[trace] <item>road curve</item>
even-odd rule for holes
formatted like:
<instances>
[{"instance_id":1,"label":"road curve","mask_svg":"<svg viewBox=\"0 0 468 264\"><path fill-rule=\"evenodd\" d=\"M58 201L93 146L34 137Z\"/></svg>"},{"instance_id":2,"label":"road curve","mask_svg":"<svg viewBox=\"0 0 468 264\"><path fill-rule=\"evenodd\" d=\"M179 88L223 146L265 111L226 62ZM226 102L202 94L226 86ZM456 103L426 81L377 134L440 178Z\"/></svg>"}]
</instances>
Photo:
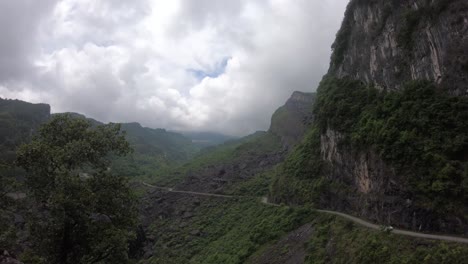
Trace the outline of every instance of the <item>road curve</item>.
<instances>
[{"instance_id":1,"label":"road curve","mask_svg":"<svg viewBox=\"0 0 468 264\"><path fill-rule=\"evenodd\" d=\"M418 238L430 239L435 240L439 240L451 242L463 243L468 244L468 238L457 237L444 235L436 235L416 232L403 230L399 229L393 229L391 233L402 235ZM359 218L343 213L335 211L315 209L317 210L314 210L320 213L324 213L338 216L344 218L362 226L372 229L377 230L381 230L381 226L371 223ZM173 190L173 188L159 187L144 182L140 182L145 186L152 188L158 189L169 192L205 196L224 198L244 198L248 196L241 196L225 195L209 193L204 193L188 191ZM280 205L269 202L267 197L261 197L261 203L266 205L279 207Z\"/></svg>"},{"instance_id":2,"label":"road curve","mask_svg":"<svg viewBox=\"0 0 468 264\"><path fill-rule=\"evenodd\" d=\"M174 190L173 189L173 188L160 187L156 186L143 182L140 182L145 186L153 188L158 189L169 192L176 193L190 194L194 195L205 196L215 197L226 198L239 198L244 196L220 195L222 194L204 193L188 191Z\"/></svg>"},{"instance_id":3,"label":"road curve","mask_svg":"<svg viewBox=\"0 0 468 264\"><path fill-rule=\"evenodd\" d=\"M403 230L399 229L394 229L390 232L396 234L420 238L430 239L447 241L451 242L466 243L468 244L468 239L466 238L450 236L442 235L436 235L416 232ZM325 210L315 210L318 212L330 214L340 216L360 225L368 228L377 230L381 230L381 226L371 223L359 218L346 214L340 212Z\"/></svg>"}]
</instances>

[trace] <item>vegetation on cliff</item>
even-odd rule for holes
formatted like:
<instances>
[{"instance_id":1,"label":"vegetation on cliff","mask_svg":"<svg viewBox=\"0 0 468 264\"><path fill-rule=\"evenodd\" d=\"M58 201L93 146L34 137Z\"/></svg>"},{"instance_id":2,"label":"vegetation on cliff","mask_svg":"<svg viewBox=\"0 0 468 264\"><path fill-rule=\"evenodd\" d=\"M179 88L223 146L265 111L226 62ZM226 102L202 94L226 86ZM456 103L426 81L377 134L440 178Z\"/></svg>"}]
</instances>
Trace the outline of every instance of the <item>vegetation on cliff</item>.
<instances>
[{"instance_id":1,"label":"vegetation on cliff","mask_svg":"<svg viewBox=\"0 0 468 264\"><path fill-rule=\"evenodd\" d=\"M330 129L341 133L343 137L341 144L346 144L356 150L373 148L378 151L379 155L397 169L397 174L402 175L413 199L425 207L436 211L458 213L468 201L466 194L468 190L468 163L467 159L468 147L468 99L461 97L451 97L428 82L423 81L407 83L402 91L380 91L355 80L327 78L320 85L315 110L315 124L306 138L287 159L273 185L272 192L278 198L299 199L296 194L307 193L308 198L303 200L312 202L324 195L321 183L327 183L323 177L326 165L322 164L320 153L320 135ZM284 197L286 192L290 193L291 198ZM278 186L291 186L285 190ZM296 181L305 183L295 184Z\"/></svg>"}]
</instances>

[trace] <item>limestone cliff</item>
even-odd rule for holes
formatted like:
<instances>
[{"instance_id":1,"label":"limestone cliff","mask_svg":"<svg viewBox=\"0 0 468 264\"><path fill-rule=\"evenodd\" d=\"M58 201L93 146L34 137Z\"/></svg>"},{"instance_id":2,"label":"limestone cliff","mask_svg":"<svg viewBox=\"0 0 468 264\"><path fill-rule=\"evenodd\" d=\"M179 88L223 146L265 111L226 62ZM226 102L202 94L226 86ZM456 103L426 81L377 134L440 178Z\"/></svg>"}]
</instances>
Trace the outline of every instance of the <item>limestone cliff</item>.
<instances>
[{"instance_id":1,"label":"limestone cliff","mask_svg":"<svg viewBox=\"0 0 468 264\"><path fill-rule=\"evenodd\" d=\"M312 106L315 99L315 93L306 93L295 91L287 101L284 106L280 107L273 115L271 121L271 125L269 131L281 138L283 146L289 148L299 142L304 135L307 128L313 120L312 110Z\"/></svg>"},{"instance_id":2,"label":"limestone cliff","mask_svg":"<svg viewBox=\"0 0 468 264\"><path fill-rule=\"evenodd\" d=\"M329 73L338 77L349 76L377 86L383 89L395 90L400 89L405 81L423 79L434 81L454 95L468 95L467 79L468 73L468 2L464 0L367 0L353 0L348 6L341 29L333 46L334 52L330 66Z\"/></svg>"},{"instance_id":3,"label":"limestone cliff","mask_svg":"<svg viewBox=\"0 0 468 264\"><path fill-rule=\"evenodd\" d=\"M351 78L387 91L399 91L408 80L428 80L435 83L438 88L446 91L453 96L468 96L468 2L464 0L375 0L371 1L353 0L348 6L343 23L333 47L334 51L328 75L337 78ZM328 180L345 184L351 188L346 194L329 200L322 205L346 211L350 211L381 223L393 224L416 230L430 230L468 234L468 220L461 215L437 215L423 206L415 204L401 177L390 164L386 163L372 147L357 149L343 142L345 135L331 128L321 134L320 141L322 159L328 164Z\"/></svg>"}]
</instances>

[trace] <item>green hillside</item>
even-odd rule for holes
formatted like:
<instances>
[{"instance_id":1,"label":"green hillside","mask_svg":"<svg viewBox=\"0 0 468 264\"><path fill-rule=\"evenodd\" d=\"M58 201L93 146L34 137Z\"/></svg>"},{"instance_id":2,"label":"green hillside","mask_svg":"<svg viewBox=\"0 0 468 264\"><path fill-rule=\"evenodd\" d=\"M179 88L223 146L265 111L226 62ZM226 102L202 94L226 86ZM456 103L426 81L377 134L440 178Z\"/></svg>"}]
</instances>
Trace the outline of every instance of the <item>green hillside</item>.
<instances>
[{"instance_id":1,"label":"green hillside","mask_svg":"<svg viewBox=\"0 0 468 264\"><path fill-rule=\"evenodd\" d=\"M170 168L188 161L200 150L199 146L192 143L192 140L178 133L168 131L164 129L154 129L142 126L138 123L122 123L121 128L126 134L126 138L134 152L124 157L114 157L112 168L116 173L120 173L132 178L138 178L140 179L154 177L158 175L165 175ZM95 125L102 125L103 123L80 114L76 113L65 113L77 118L83 118Z\"/></svg>"}]
</instances>

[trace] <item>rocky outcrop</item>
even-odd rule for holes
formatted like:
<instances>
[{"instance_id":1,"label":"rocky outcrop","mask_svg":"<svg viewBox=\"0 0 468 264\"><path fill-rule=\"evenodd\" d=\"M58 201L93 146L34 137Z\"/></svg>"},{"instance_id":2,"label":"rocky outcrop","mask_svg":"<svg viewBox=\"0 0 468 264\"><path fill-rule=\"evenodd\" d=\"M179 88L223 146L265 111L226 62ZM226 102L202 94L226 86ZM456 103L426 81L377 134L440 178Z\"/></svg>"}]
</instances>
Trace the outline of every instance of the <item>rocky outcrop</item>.
<instances>
[{"instance_id":1,"label":"rocky outcrop","mask_svg":"<svg viewBox=\"0 0 468 264\"><path fill-rule=\"evenodd\" d=\"M295 91L287 101L284 106L280 107L273 115L271 121L271 125L269 131L281 138L282 143L286 148L290 148L302 139L308 127L313 122L312 106L315 100L315 93L306 93Z\"/></svg>"},{"instance_id":2,"label":"rocky outcrop","mask_svg":"<svg viewBox=\"0 0 468 264\"><path fill-rule=\"evenodd\" d=\"M190 172L185 180L181 183L175 186L176 189L196 191L201 192L224 193L234 184L249 180L258 174L269 170L279 163L284 160L285 152L274 154L267 154L259 156L249 156L245 157L241 160L235 160L231 162L227 162L208 166L200 171Z\"/></svg>"},{"instance_id":3,"label":"rocky outcrop","mask_svg":"<svg viewBox=\"0 0 468 264\"><path fill-rule=\"evenodd\" d=\"M397 90L401 88L405 81L425 79L435 82L454 95L468 95L467 83L468 79L468 2L464 0L411 0L407 1L397 0L388 1L384 0L367 1L353 0L348 7L344 21L336 40L329 73L338 77L348 76L375 85L381 89Z\"/></svg>"}]
</instances>

